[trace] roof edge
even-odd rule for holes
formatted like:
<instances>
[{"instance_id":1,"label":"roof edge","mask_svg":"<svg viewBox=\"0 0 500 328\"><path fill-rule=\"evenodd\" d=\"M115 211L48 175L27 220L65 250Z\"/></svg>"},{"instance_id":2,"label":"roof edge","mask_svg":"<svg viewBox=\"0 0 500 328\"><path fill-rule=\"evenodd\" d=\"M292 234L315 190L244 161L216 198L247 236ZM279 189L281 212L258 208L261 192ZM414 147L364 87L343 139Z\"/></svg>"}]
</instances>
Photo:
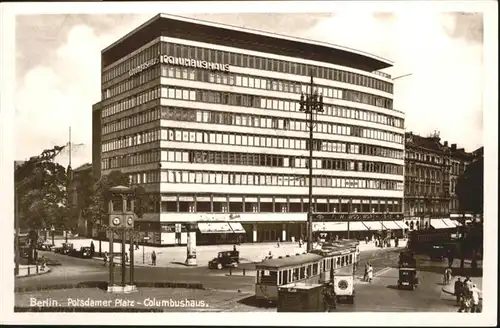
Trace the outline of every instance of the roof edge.
<instances>
[{"instance_id":1,"label":"roof edge","mask_svg":"<svg viewBox=\"0 0 500 328\"><path fill-rule=\"evenodd\" d=\"M105 48L101 50L101 54L109 50L138 31L144 28L157 20L162 18L175 20L218 28L224 29L230 29L235 31L251 33L263 36L298 42L317 46L321 46L362 56L375 60L386 65L386 66L375 70L378 71L394 66L395 62L377 55L360 50L321 41L305 39L281 34L264 31L255 29L239 27L233 25L220 23L174 15L170 14L160 13L155 15L151 18L123 36Z\"/></svg>"},{"instance_id":2,"label":"roof edge","mask_svg":"<svg viewBox=\"0 0 500 328\"><path fill-rule=\"evenodd\" d=\"M161 14L157 14L145 22L135 28L114 42L103 49L102 48L101 53L103 53L109 50L118 44L132 35L136 32L149 25L155 21L161 18Z\"/></svg>"}]
</instances>

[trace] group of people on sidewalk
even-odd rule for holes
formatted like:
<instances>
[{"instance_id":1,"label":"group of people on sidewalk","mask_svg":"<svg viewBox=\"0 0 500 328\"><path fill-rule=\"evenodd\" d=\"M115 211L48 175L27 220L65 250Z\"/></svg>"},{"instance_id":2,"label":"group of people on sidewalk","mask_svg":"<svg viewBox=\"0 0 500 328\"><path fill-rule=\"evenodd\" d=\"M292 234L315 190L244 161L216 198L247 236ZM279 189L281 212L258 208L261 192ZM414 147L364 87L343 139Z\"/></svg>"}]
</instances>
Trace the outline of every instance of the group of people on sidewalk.
<instances>
[{"instance_id":1,"label":"group of people on sidewalk","mask_svg":"<svg viewBox=\"0 0 500 328\"><path fill-rule=\"evenodd\" d=\"M365 272L364 274L363 281L369 282L371 283L373 279L373 268L370 262L367 262L365 266Z\"/></svg>"},{"instance_id":2,"label":"group of people on sidewalk","mask_svg":"<svg viewBox=\"0 0 500 328\"><path fill-rule=\"evenodd\" d=\"M469 276L467 276L462 282L460 277L458 277L454 285L454 295L455 293L457 303L460 307L458 312L464 312L477 313L482 311L479 306L480 294L481 293L479 289L472 281Z\"/></svg>"},{"instance_id":3,"label":"group of people on sidewalk","mask_svg":"<svg viewBox=\"0 0 500 328\"><path fill-rule=\"evenodd\" d=\"M153 250L151 254L151 264L152 266L156 266L156 262L157 256L155 251ZM104 260L104 265L105 267L110 257L109 253L107 252L105 252L103 260ZM128 263L129 261L129 256L127 252L125 252L125 262Z\"/></svg>"}]
</instances>

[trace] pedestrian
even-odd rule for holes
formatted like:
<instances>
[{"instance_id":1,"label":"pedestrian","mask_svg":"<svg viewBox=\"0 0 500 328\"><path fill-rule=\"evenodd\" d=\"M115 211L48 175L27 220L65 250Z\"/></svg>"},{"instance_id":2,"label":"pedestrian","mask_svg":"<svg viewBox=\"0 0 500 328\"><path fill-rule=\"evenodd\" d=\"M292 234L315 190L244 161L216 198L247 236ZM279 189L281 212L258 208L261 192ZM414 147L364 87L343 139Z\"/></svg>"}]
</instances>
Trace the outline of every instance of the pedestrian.
<instances>
[{"instance_id":1,"label":"pedestrian","mask_svg":"<svg viewBox=\"0 0 500 328\"><path fill-rule=\"evenodd\" d=\"M365 244L368 244L368 236L366 236L365 239Z\"/></svg>"},{"instance_id":2,"label":"pedestrian","mask_svg":"<svg viewBox=\"0 0 500 328\"><path fill-rule=\"evenodd\" d=\"M458 311L459 312L469 312L471 302L470 301L469 297L465 294L463 294L461 300L460 307Z\"/></svg>"},{"instance_id":3,"label":"pedestrian","mask_svg":"<svg viewBox=\"0 0 500 328\"><path fill-rule=\"evenodd\" d=\"M448 265L450 268L454 266L453 265L454 260L453 256L450 256L448 259Z\"/></svg>"},{"instance_id":4,"label":"pedestrian","mask_svg":"<svg viewBox=\"0 0 500 328\"><path fill-rule=\"evenodd\" d=\"M91 256L93 257L95 251L95 247L93 242L92 240L90 244L90 248Z\"/></svg>"},{"instance_id":5,"label":"pedestrian","mask_svg":"<svg viewBox=\"0 0 500 328\"><path fill-rule=\"evenodd\" d=\"M151 255L152 265L155 266L156 266L156 254L154 250L153 250Z\"/></svg>"},{"instance_id":6,"label":"pedestrian","mask_svg":"<svg viewBox=\"0 0 500 328\"><path fill-rule=\"evenodd\" d=\"M368 282L370 282L371 283L373 279L373 268L371 264L372 263L368 263L368 268L367 272L368 276Z\"/></svg>"},{"instance_id":7,"label":"pedestrian","mask_svg":"<svg viewBox=\"0 0 500 328\"><path fill-rule=\"evenodd\" d=\"M474 313L478 313L479 311L479 295L480 291L474 283L471 290L471 312Z\"/></svg>"},{"instance_id":8,"label":"pedestrian","mask_svg":"<svg viewBox=\"0 0 500 328\"><path fill-rule=\"evenodd\" d=\"M464 294L468 296L470 296L470 291L471 293L473 283L472 282L469 276L466 276L466 277L463 283L464 285Z\"/></svg>"},{"instance_id":9,"label":"pedestrian","mask_svg":"<svg viewBox=\"0 0 500 328\"><path fill-rule=\"evenodd\" d=\"M454 285L454 295L456 296L456 300L458 305L460 304L463 292L463 283L460 278L461 277L458 277Z\"/></svg>"},{"instance_id":10,"label":"pedestrian","mask_svg":"<svg viewBox=\"0 0 500 328\"><path fill-rule=\"evenodd\" d=\"M395 240L395 247L397 248L399 245L399 239L396 235Z\"/></svg>"},{"instance_id":11,"label":"pedestrian","mask_svg":"<svg viewBox=\"0 0 500 328\"><path fill-rule=\"evenodd\" d=\"M302 248L303 241L301 236L301 238L299 240L299 248Z\"/></svg>"},{"instance_id":12,"label":"pedestrian","mask_svg":"<svg viewBox=\"0 0 500 328\"><path fill-rule=\"evenodd\" d=\"M43 254L40 260L40 267L41 271L45 271L46 260L44 255Z\"/></svg>"},{"instance_id":13,"label":"pedestrian","mask_svg":"<svg viewBox=\"0 0 500 328\"><path fill-rule=\"evenodd\" d=\"M279 249L280 245L280 238L278 238L277 241L277 246Z\"/></svg>"},{"instance_id":14,"label":"pedestrian","mask_svg":"<svg viewBox=\"0 0 500 328\"><path fill-rule=\"evenodd\" d=\"M139 250L139 245L137 244L135 244L135 250Z\"/></svg>"},{"instance_id":15,"label":"pedestrian","mask_svg":"<svg viewBox=\"0 0 500 328\"><path fill-rule=\"evenodd\" d=\"M363 281L368 281L368 275L369 263L366 263L365 266L365 270L364 274Z\"/></svg>"},{"instance_id":16,"label":"pedestrian","mask_svg":"<svg viewBox=\"0 0 500 328\"><path fill-rule=\"evenodd\" d=\"M104 260L104 266L106 266L108 258L108 252L105 252L103 260Z\"/></svg>"},{"instance_id":17,"label":"pedestrian","mask_svg":"<svg viewBox=\"0 0 500 328\"><path fill-rule=\"evenodd\" d=\"M445 269L443 279L443 283L444 285L448 285L450 283L452 274L452 271L449 267Z\"/></svg>"},{"instance_id":18,"label":"pedestrian","mask_svg":"<svg viewBox=\"0 0 500 328\"><path fill-rule=\"evenodd\" d=\"M236 245L233 245L233 251L237 251Z\"/></svg>"},{"instance_id":19,"label":"pedestrian","mask_svg":"<svg viewBox=\"0 0 500 328\"><path fill-rule=\"evenodd\" d=\"M127 252L125 254L125 262L128 263L129 261L129 256Z\"/></svg>"}]
</instances>

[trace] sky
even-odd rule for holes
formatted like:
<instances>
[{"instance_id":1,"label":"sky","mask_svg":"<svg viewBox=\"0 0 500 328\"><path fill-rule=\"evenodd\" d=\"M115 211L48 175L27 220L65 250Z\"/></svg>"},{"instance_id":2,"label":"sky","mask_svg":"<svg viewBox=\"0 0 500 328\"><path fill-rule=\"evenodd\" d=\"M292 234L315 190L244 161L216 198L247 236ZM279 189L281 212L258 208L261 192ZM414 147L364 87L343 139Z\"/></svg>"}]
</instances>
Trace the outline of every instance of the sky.
<instances>
[{"instance_id":1,"label":"sky","mask_svg":"<svg viewBox=\"0 0 500 328\"><path fill-rule=\"evenodd\" d=\"M183 16L326 42L356 49L383 57L394 62L394 67L384 70L394 77L412 74L394 81L394 108L406 112L406 130L425 136L438 130L442 139L471 151L483 146L483 14L465 13L436 13L424 10L413 10L409 13L403 12L393 13L355 12L276 14L183 14ZM15 47L15 158L22 160L41 153L45 149L68 143L70 125L73 144L72 167L91 162L91 106L100 100L100 51L107 46L157 13L145 14L112 14L22 15L16 16ZM57 161L64 165L68 165L68 151L60 155Z\"/></svg>"}]
</instances>

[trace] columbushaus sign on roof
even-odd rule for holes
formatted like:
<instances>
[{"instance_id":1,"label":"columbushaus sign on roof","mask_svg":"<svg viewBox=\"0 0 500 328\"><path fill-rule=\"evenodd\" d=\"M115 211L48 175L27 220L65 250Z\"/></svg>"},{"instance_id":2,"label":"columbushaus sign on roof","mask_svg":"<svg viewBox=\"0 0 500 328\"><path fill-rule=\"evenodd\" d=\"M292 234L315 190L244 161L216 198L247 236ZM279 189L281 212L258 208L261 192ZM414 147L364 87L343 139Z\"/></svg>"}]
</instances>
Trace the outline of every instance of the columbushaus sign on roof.
<instances>
[{"instance_id":1,"label":"columbushaus sign on roof","mask_svg":"<svg viewBox=\"0 0 500 328\"><path fill-rule=\"evenodd\" d=\"M229 64L216 63L193 59L176 57L165 55L160 55L159 58L153 58L134 68L129 71L129 75L131 76L141 72L151 66L155 65L159 62L171 65L199 68L227 72L231 69Z\"/></svg>"}]
</instances>

